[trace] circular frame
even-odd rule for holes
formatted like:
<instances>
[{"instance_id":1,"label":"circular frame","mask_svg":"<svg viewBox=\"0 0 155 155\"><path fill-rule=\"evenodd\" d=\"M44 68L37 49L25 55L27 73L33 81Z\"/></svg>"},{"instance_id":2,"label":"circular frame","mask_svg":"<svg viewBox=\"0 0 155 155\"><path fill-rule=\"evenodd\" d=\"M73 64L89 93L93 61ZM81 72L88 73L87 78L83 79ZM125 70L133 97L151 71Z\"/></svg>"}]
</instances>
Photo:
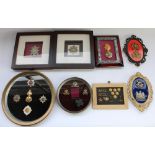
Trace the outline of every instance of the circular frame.
<instances>
[{"instance_id":1,"label":"circular frame","mask_svg":"<svg viewBox=\"0 0 155 155\"><path fill-rule=\"evenodd\" d=\"M72 113L74 114L79 113L83 111L89 106L92 99L92 90L89 84L89 83L82 79L77 77L71 77L73 78L69 78L63 81L59 86L57 92L57 100L60 107L67 112ZM59 96L60 90L63 85L69 81L71 80L79 80L85 83L88 88L89 88L90 92L90 98L89 102L87 106L81 110L77 111L70 111L62 106L60 100L59 101Z\"/></svg>"},{"instance_id":2,"label":"circular frame","mask_svg":"<svg viewBox=\"0 0 155 155\"><path fill-rule=\"evenodd\" d=\"M50 81L48 77L41 73L36 71L26 71L18 74L9 81L5 88L3 92L2 99L2 108L5 114L10 121L18 125L25 126L30 126L38 123L45 119L49 114L53 108L55 100L55 93L53 85ZM17 119L9 112L8 112L7 108L8 108L6 104L6 94L11 84L18 78L22 76L25 76L27 74L35 74L39 75L44 78L46 79L46 81L49 85L51 92L51 94L52 98L51 103L48 109L45 114L41 117L33 121L26 122L22 121L21 121Z\"/></svg>"}]
</instances>

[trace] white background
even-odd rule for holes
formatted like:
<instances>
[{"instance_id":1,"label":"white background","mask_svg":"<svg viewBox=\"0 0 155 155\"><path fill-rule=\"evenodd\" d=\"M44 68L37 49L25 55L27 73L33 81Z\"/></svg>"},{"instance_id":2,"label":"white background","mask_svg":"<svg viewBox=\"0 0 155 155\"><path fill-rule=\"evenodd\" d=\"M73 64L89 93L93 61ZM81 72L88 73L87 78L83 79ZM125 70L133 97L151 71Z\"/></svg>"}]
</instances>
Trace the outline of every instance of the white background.
<instances>
[{"instance_id":1,"label":"white background","mask_svg":"<svg viewBox=\"0 0 155 155\"><path fill-rule=\"evenodd\" d=\"M98 27L107 28L155 28L155 22L154 18L155 10L154 8L155 4L155 0L145 0L141 1L129 0L131 1L123 0L80 0L76 1L70 0L14 0L0 0L0 28L52 28L50 27L58 28L100 28ZM40 155L44 154L49 155L53 154L57 155L77 155L81 154L98 155L102 154L111 155L129 155L133 154L142 155L154 155L155 153L154 145L155 135L154 128L136 127L138 128L122 127L113 127L79 128L78 127L72 128L38 128L0 128L0 154L13 155L20 155L35 154ZM128 113L128 119L132 117L134 110L136 122L139 117L143 123L141 116L145 114L139 114L130 104L130 110ZM150 32L149 39L146 45L151 44L152 54L154 53L153 46L154 33ZM6 75L10 72L10 78L16 73L7 68L0 68ZM1 45L3 48L3 43L8 50L9 50L11 43L7 41L7 36ZM55 109L48 119L48 121L54 120ZM154 66L144 71L146 72L150 72L152 77ZM152 119L154 107L150 107L151 112L150 115L150 120L154 120ZM5 59L0 62L0 66L4 62L5 66L8 63ZM115 118L113 114L115 114L112 111L110 117ZM139 35L143 35L143 31L139 31ZM54 74L50 71L50 79ZM14 35L8 33L14 40ZM128 74L128 66L126 69L126 74ZM12 57L9 57L9 62L11 62ZM151 64L154 64L152 56L151 60L152 60ZM0 51L5 55L5 51ZM2 90L6 82L2 85ZM113 34L112 29L109 33ZM103 79L104 77L109 75L104 74ZM153 77L152 84L154 83L154 78ZM148 116L150 111L146 112ZM4 115L0 115L3 119L4 117ZM101 118L105 120L110 118ZM128 33L132 33L130 29ZM116 33L120 33L120 31L116 31ZM148 58L146 63L149 63ZM137 70L134 66L131 67ZM127 80L128 76L124 78ZM152 106L154 106L153 102ZM86 110L83 114L85 114Z\"/></svg>"},{"instance_id":2,"label":"white background","mask_svg":"<svg viewBox=\"0 0 155 155\"><path fill-rule=\"evenodd\" d=\"M44 70L40 72L44 73L51 80L56 90L61 82L66 79L72 77L79 77L84 79L89 82L90 86L93 83L105 83L109 81L117 83L118 82L123 82L127 83L130 77L137 72L140 72L144 75L148 77L153 86L153 89L155 89L155 78L154 65L155 51L154 53L155 45L155 29L95 29L89 29L94 31L94 35L119 35L120 37L121 48L123 48L126 38L127 38L134 34L141 38L148 49L148 54L146 62L139 67L137 67L129 62L123 51L124 67L122 68L118 67L114 68L96 68L92 70ZM150 106L145 112L141 113L129 102L129 110L93 110L91 104L84 112L77 114L71 114L64 111L60 108L56 102L54 107L50 115L44 121L36 126L69 126L86 126L84 127L90 126L94 127L99 126L155 126L155 105L154 100L150 105ZM39 31L35 29L0 29L0 51L1 55L0 60L1 68L0 73L1 77L0 88L0 97L2 97L2 92L8 82L11 78L20 72L14 71L11 68L12 57L15 40L16 32L25 31ZM0 126L16 126L7 119L4 114L0 106ZM52 30L53 29L40 29L40 31Z\"/></svg>"}]
</instances>

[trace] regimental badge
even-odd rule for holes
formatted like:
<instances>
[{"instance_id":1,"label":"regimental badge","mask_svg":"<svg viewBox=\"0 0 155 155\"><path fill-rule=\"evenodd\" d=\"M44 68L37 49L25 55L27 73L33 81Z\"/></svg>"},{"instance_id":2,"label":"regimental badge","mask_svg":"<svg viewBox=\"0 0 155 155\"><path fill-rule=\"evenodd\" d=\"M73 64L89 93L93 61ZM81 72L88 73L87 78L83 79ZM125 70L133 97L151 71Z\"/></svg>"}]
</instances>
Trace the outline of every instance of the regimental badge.
<instances>
[{"instance_id":1,"label":"regimental badge","mask_svg":"<svg viewBox=\"0 0 155 155\"><path fill-rule=\"evenodd\" d=\"M134 63L136 66L140 66L140 64L145 62L146 60L146 58L148 50L143 43L143 41L139 38L138 38L134 35L133 34L130 38L126 39L126 45L125 43L124 48L123 50L127 56L130 62Z\"/></svg>"},{"instance_id":2,"label":"regimental badge","mask_svg":"<svg viewBox=\"0 0 155 155\"><path fill-rule=\"evenodd\" d=\"M35 81L31 79L27 81L27 83L29 87L33 87L35 85Z\"/></svg>"},{"instance_id":3,"label":"regimental badge","mask_svg":"<svg viewBox=\"0 0 155 155\"><path fill-rule=\"evenodd\" d=\"M24 113L27 117L32 111L32 110L30 106L26 106L23 110Z\"/></svg>"},{"instance_id":4,"label":"regimental badge","mask_svg":"<svg viewBox=\"0 0 155 155\"><path fill-rule=\"evenodd\" d=\"M83 95L88 95L88 90L86 89L83 90Z\"/></svg>"},{"instance_id":5,"label":"regimental badge","mask_svg":"<svg viewBox=\"0 0 155 155\"><path fill-rule=\"evenodd\" d=\"M69 90L67 89L65 89L63 93L63 95L70 95Z\"/></svg>"},{"instance_id":6,"label":"regimental badge","mask_svg":"<svg viewBox=\"0 0 155 155\"><path fill-rule=\"evenodd\" d=\"M20 95L16 94L15 96L14 94L13 101L17 103L20 101Z\"/></svg>"},{"instance_id":7,"label":"regimental badge","mask_svg":"<svg viewBox=\"0 0 155 155\"><path fill-rule=\"evenodd\" d=\"M74 53L78 51L78 48L74 45L70 47L69 50L70 52Z\"/></svg>"},{"instance_id":8,"label":"regimental badge","mask_svg":"<svg viewBox=\"0 0 155 155\"><path fill-rule=\"evenodd\" d=\"M108 83L106 84L93 84L93 108L96 109L128 109L128 104L127 91L127 87L125 83L118 83L116 84Z\"/></svg>"},{"instance_id":9,"label":"regimental badge","mask_svg":"<svg viewBox=\"0 0 155 155\"><path fill-rule=\"evenodd\" d=\"M28 103L32 102L32 91L30 89L27 93L27 97L26 97L25 101Z\"/></svg>"},{"instance_id":10,"label":"regimental badge","mask_svg":"<svg viewBox=\"0 0 155 155\"><path fill-rule=\"evenodd\" d=\"M65 41L65 45L64 56L67 57L82 57L83 55L83 41L81 40L67 40Z\"/></svg>"},{"instance_id":11,"label":"regimental badge","mask_svg":"<svg viewBox=\"0 0 155 155\"><path fill-rule=\"evenodd\" d=\"M30 51L32 56L36 56L39 55L39 48L41 48L35 45L30 49Z\"/></svg>"},{"instance_id":12,"label":"regimental badge","mask_svg":"<svg viewBox=\"0 0 155 155\"><path fill-rule=\"evenodd\" d=\"M79 87L79 86L78 82L74 81L72 85L72 87Z\"/></svg>"},{"instance_id":13,"label":"regimental badge","mask_svg":"<svg viewBox=\"0 0 155 155\"><path fill-rule=\"evenodd\" d=\"M41 98L39 99L42 104L44 104L47 100L46 96L42 95L44 96L39 97Z\"/></svg>"},{"instance_id":14,"label":"regimental badge","mask_svg":"<svg viewBox=\"0 0 155 155\"><path fill-rule=\"evenodd\" d=\"M128 88L129 98L131 101L139 111L143 112L146 108L148 108L151 102L152 102L153 96L153 92L151 84L147 78L142 75L142 74L138 72L139 73L137 73L131 77L128 84Z\"/></svg>"}]
</instances>

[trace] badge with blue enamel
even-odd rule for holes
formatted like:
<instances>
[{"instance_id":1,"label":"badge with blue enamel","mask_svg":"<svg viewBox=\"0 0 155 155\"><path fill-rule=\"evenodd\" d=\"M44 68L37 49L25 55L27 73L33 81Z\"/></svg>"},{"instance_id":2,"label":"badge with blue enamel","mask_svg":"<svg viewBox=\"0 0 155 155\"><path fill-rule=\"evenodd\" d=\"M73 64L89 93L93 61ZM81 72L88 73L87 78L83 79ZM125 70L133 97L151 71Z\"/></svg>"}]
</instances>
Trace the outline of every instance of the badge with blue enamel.
<instances>
[{"instance_id":1,"label":"badge with blue enamel","mask_svg":"<svg viewBox=\"0 0 155 155\"><path fill-rule=\"evenodd\" d=\"M153 96L153 92L151 84L147 78L142 75L142 74L138 72L139 73L137 73L130 78L128 85L128 89L129 97L130 101L134 104L137 109L142 112L147 108L148 108L151 102L152 102Z\"/></svg>"}]
</instances>

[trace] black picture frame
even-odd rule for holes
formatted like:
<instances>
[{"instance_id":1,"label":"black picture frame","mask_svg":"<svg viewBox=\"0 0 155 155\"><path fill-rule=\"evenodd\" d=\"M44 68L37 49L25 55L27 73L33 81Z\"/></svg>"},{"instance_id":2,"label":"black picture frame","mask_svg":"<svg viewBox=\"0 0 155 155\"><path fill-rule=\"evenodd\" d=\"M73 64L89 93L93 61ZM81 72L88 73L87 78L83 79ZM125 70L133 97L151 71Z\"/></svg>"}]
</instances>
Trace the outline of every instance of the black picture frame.
<instances>
[{"instance_id":1,"label":"black picture frame","mask_svg":"<svg viewBox=\"0 0 155 155\"><path fill-rule=\"evenodd\" d=\"M55 31L54 33L54 37L52 37L52 41L54 44L54 46L52 46L52 65L54 69L93 69L95 66L94 48L93 33L93 31ZM82 64L78 63L56 63L57 49L57 43L58 35L60 34L85 34L89 35L90 39L90 56L91 58L90 63L85 63L87 64L81 63ZM81 39L82 41L82 38Z\"/></svg>"},{"instance_id":2,"label":"black picture frame","mask_svg":"<svg viewBox=\"0 0 155 155\"><path fill-rule=\"evenodd\" d=\"M142 40L143 39L141 39L134 35L130 36L132 37L126 39L126 44L125 42L123 50L126 55L127 56L129 61L132 63L133 63L137 66L140 66L140 64L145 62L146 61L146 57L148 52L148 50L144 44ZM133 41L131 40L136 40L137 41L141 44L143 52L143 57L139 60L141 61L136 61L132 58L131 57L128 50L128 45L130 41Z\"/></svg>"},{"instance_id":3,"label":"black picture frame","mask_svg":"<svg viewBox=\"0 0 155 155\"><path fill-rule=\"evenodd\" d=\"M52 57L51 59L52 55L51 46L53 46L53 42L51 42L51 35L53 38L54 33L53 35L53 32L19 32L21 33L17 33L16 38L14 49L13 57L12 60L12 64L11 68L14 70L25 70L30 69L28 70L39 69L51 69L52 67L52 63L51 61ZM44 35L48 35L50 36L49 51L49 57L48 64L25 64L21 65L23 64L20 65L16 64L17 55L18 53L17 54L18 50L19 40L21 36L33 36L37 35L35 36L39 35L37 36Z\"/></svg>"}]
</instances>

